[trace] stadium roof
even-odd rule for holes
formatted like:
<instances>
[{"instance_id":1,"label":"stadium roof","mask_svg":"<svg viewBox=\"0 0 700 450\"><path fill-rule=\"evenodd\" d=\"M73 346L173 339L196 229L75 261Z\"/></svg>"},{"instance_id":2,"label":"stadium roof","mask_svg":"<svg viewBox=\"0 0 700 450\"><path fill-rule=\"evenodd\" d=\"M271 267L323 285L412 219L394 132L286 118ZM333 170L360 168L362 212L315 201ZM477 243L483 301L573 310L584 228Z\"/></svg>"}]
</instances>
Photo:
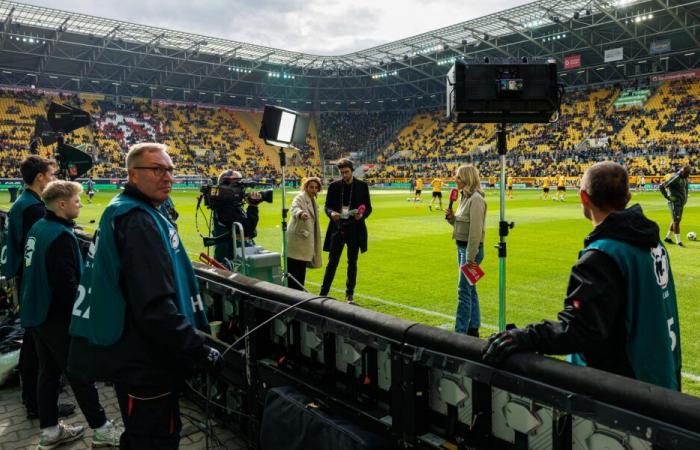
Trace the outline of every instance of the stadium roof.
<instances>
[{"instance_id":1,"label":"stadium roof","mask_svg":"<svg viewBox=\"0 0 700 450\"><path fill-rule=\"evenodd\" d=\"M328 65L335 67L356 67L371 66L381 58L423 53L434 53L435 48L451 44L459 47L464 39L469 44L478 43L484 35L496 37L512 34L513 25L526 29L533 29L555 23L552 19L573 17L575 13L592 13L592 2L588 0L542 0L393 42L345 55L323 56L295 52L225 39L160 28L15 2L0 1L0 17L10 17L13 22L45 29L61 29L70 32L101 37L107 36L142 44L154 44L173 49L188 50L195 46L203 53L215 55L235 55L240 59L254 61L265 60L272 63L309 68L320 68ZM632 4L637 0L628 0L625 4Z\"/></svg>"},{"instance_id":2,"label":"stadium roof","mask_svg":"<svg viewBox=\"0 0 700 450\"><path fill-rule=\"evenodd\" d=\"M194 100L251 107L272 101L303 109L348 109L373 107L384 109L400 101L415 107L444 104L444 76L455 58L493 56L516 59L552 57L558 60L563 71L562 81L569 86L619 81L651 74L700 66L700 39L697 26L700 21L700 0L569 0L541 0L411 37L345 55L320 56L98 17L8 1L0 0L0 83L27 84L63 89L101 92L106 94L165 98L190 101ZM623 47L623 61L605 61L604 51ZM581 67L563 67L565 56L581 54Z\"/></svg>"}]
</instances>

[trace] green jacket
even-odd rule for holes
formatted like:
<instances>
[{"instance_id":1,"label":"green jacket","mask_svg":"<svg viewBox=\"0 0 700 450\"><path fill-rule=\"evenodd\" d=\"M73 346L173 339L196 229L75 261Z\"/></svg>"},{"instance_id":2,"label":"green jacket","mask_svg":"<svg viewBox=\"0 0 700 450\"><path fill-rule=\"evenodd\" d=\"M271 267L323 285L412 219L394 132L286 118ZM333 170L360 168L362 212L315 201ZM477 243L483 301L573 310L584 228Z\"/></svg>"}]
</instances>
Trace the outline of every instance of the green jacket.
<instances>
[{"instance_id":1,"label":"green jacket","mask_svg":"<svg viewBox=\"0 0 700 450\"><path fill-rule=\"evenodd\" d=\"M661 185L660 189L665 198L671 202L678 203L681 205L685 205L687 201L689 188L689 179L681 176L680 173L676 173L668 180Z\"/></svg>"},{"instance_id":2,"label":"green jacket","mask_svg":"<svg viewBox=\"0 0 700 450\"><path fill-rule=\"evenodd\" d=\"M193 327L205 330L209 328L198 286L190 260L174 225L156 209L142 201L121 193L113 198L101 218L95 242L89 252L77 299L74 306L70 329L72 335L86 338L92 345L109 346L118 341L123 334L126 305L124 294L119 283L121 267L120 259L116 246L114 230L115 220L135 208L139 208L149 214L154 220L160 231L161 238L172 262L177 294L177 306L180 313L186 316Z\"/></svg>"},{"instance_id":3,"label":"green jacket","mask_svg":"<svg viewBox=\"0 0 700 450\"><path fill-rule=\"evenodd\" d=\"M0 251L0 273L7 278L11 278L17 276L20 272L24 250L22 247L23 213L30 206L43 203L33 193L25 189L10 209L7 222L3 231L2 242L2 248Z\"/></svg>"},{"instance_id":4,"label":"green jacket","mask_svg":"<svg viewBox=\"0 0 700 450\"><path fill-rule=\"evenodd\" d=\"M80 268L82 265L82 259L77 240L72 229L63 224L45 219L41 219L33 225L28 235L25 246L22 296L20 314L22 326L26 328L39 326L45 321L51 304L52 292L49 282L46 264L47 254L53 242L65 232L74 239L74 251Z\"/></svg>"},{"instance_id":5,"label":"green jacket","mask_svg":"<svg viewBox=\"0 0 700 450\"><path fill-rule=\"evenodd\" d=\"M617 240L605 238L597 240L588 245L583 251L597 250L603 252L612 258L620 269L627 283L626 288L627 296L625 325L627 334L626 351L636 379L676 390L680 389L678 376L681 368L681 341L675 287L667 251L660 242L649 250Z\"/></svg>"}]
</instances>

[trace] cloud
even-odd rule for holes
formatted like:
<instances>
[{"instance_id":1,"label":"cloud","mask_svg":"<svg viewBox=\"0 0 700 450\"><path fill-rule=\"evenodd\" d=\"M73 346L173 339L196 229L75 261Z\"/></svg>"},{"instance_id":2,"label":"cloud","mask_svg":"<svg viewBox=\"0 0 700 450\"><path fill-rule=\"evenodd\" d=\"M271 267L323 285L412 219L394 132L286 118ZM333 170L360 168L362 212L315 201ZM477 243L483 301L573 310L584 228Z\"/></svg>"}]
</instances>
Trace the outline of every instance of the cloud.
<instances>
[{"instance_id":1,"label":"cloud","mask_svg":"<svg viewBox=\"0 0 700 450\"><path fill-rule=\"evenodd\" d=\"M209 36L218 37L293 51L324 55L342 55L411 36L526 3L524 0L491 0L487 2L458 2L443 0L274 0L236 1L214 0L203 2L194 2L183 0L121 0L113 2L96 2L88 0L27 0L32 4L81 13Z\"/></svg>"}]
</instances>

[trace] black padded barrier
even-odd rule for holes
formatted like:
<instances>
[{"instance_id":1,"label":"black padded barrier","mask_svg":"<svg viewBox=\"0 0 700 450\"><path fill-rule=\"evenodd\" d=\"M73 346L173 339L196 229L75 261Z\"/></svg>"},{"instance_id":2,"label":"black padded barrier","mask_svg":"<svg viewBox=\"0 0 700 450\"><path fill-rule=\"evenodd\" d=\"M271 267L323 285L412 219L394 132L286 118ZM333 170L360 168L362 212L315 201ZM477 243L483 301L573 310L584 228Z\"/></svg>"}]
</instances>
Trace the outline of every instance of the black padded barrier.
<instances>
[{"instance_id":1,"label":"black padded barrier","mask_svg":"<svg viewBox=\"0 0 700 450\"><path fill-rule=\"evenodd\" d=\"M498 368L484 364L480 357L485 341L364 309L331 299L315 298L264 326L226 354L226 368L217 381L220 401L228 408L220 411L232 426L247 429L252 441L256 441L267 393L271 388L289 386L316 400L318 406L383 436L396 448L468 448L593 449L597 448L648 449L700 449L700 399L645 383L531 353L514 354ZM212 337L211 342L222 350L244 333L287 307L316 296L195 263L195 270L212 320L224 321L223 341Z\"/></svg>"}]
</instances>

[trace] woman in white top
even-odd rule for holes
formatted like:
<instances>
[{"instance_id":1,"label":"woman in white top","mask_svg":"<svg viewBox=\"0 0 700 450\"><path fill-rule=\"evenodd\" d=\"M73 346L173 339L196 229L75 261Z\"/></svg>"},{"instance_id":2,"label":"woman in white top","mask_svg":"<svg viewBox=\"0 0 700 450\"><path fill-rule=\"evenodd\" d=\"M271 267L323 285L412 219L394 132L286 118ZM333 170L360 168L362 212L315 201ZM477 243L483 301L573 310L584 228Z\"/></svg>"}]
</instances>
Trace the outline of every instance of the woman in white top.
<instances>
[{"instance_id":1,"label":"woman in white top","mask_svg":"<svg viewBox=\"0 0 700 450\"><path fill-rule=\"evenodd\" d=\"M470 265L479 265L483 259L483 245L485 233L485 223L487 207L483 192L480 187L479 173L476 167L472 165L462 165L456 171L455 178L460 194L459 204L455 213L450 209L446 210L445 218L453 227L453 237L457 244L458 268L459 279L458 284L458 305L456 315L455 331L478 337L480 324L480 311L477 291L475 285L470 285L460 268L465 264Z\"/></svg>"},{"instance_id":2,"label":"woman in white top","mask_svg":"<svg viewBox=\"0 0 700 450\"><path fill-rule=\"evenodd\" d=\"M304 290L306 267L318 268L322 266L322 259L321 255L322 245L317 200L317 195L321 188L321 180L317 177L308 177L301 187L301 192L294 198L290 210L290 220L287 232L287 257L288 271L291 276L286 284L292 289Z\"/></svg>"}]
</instances>

